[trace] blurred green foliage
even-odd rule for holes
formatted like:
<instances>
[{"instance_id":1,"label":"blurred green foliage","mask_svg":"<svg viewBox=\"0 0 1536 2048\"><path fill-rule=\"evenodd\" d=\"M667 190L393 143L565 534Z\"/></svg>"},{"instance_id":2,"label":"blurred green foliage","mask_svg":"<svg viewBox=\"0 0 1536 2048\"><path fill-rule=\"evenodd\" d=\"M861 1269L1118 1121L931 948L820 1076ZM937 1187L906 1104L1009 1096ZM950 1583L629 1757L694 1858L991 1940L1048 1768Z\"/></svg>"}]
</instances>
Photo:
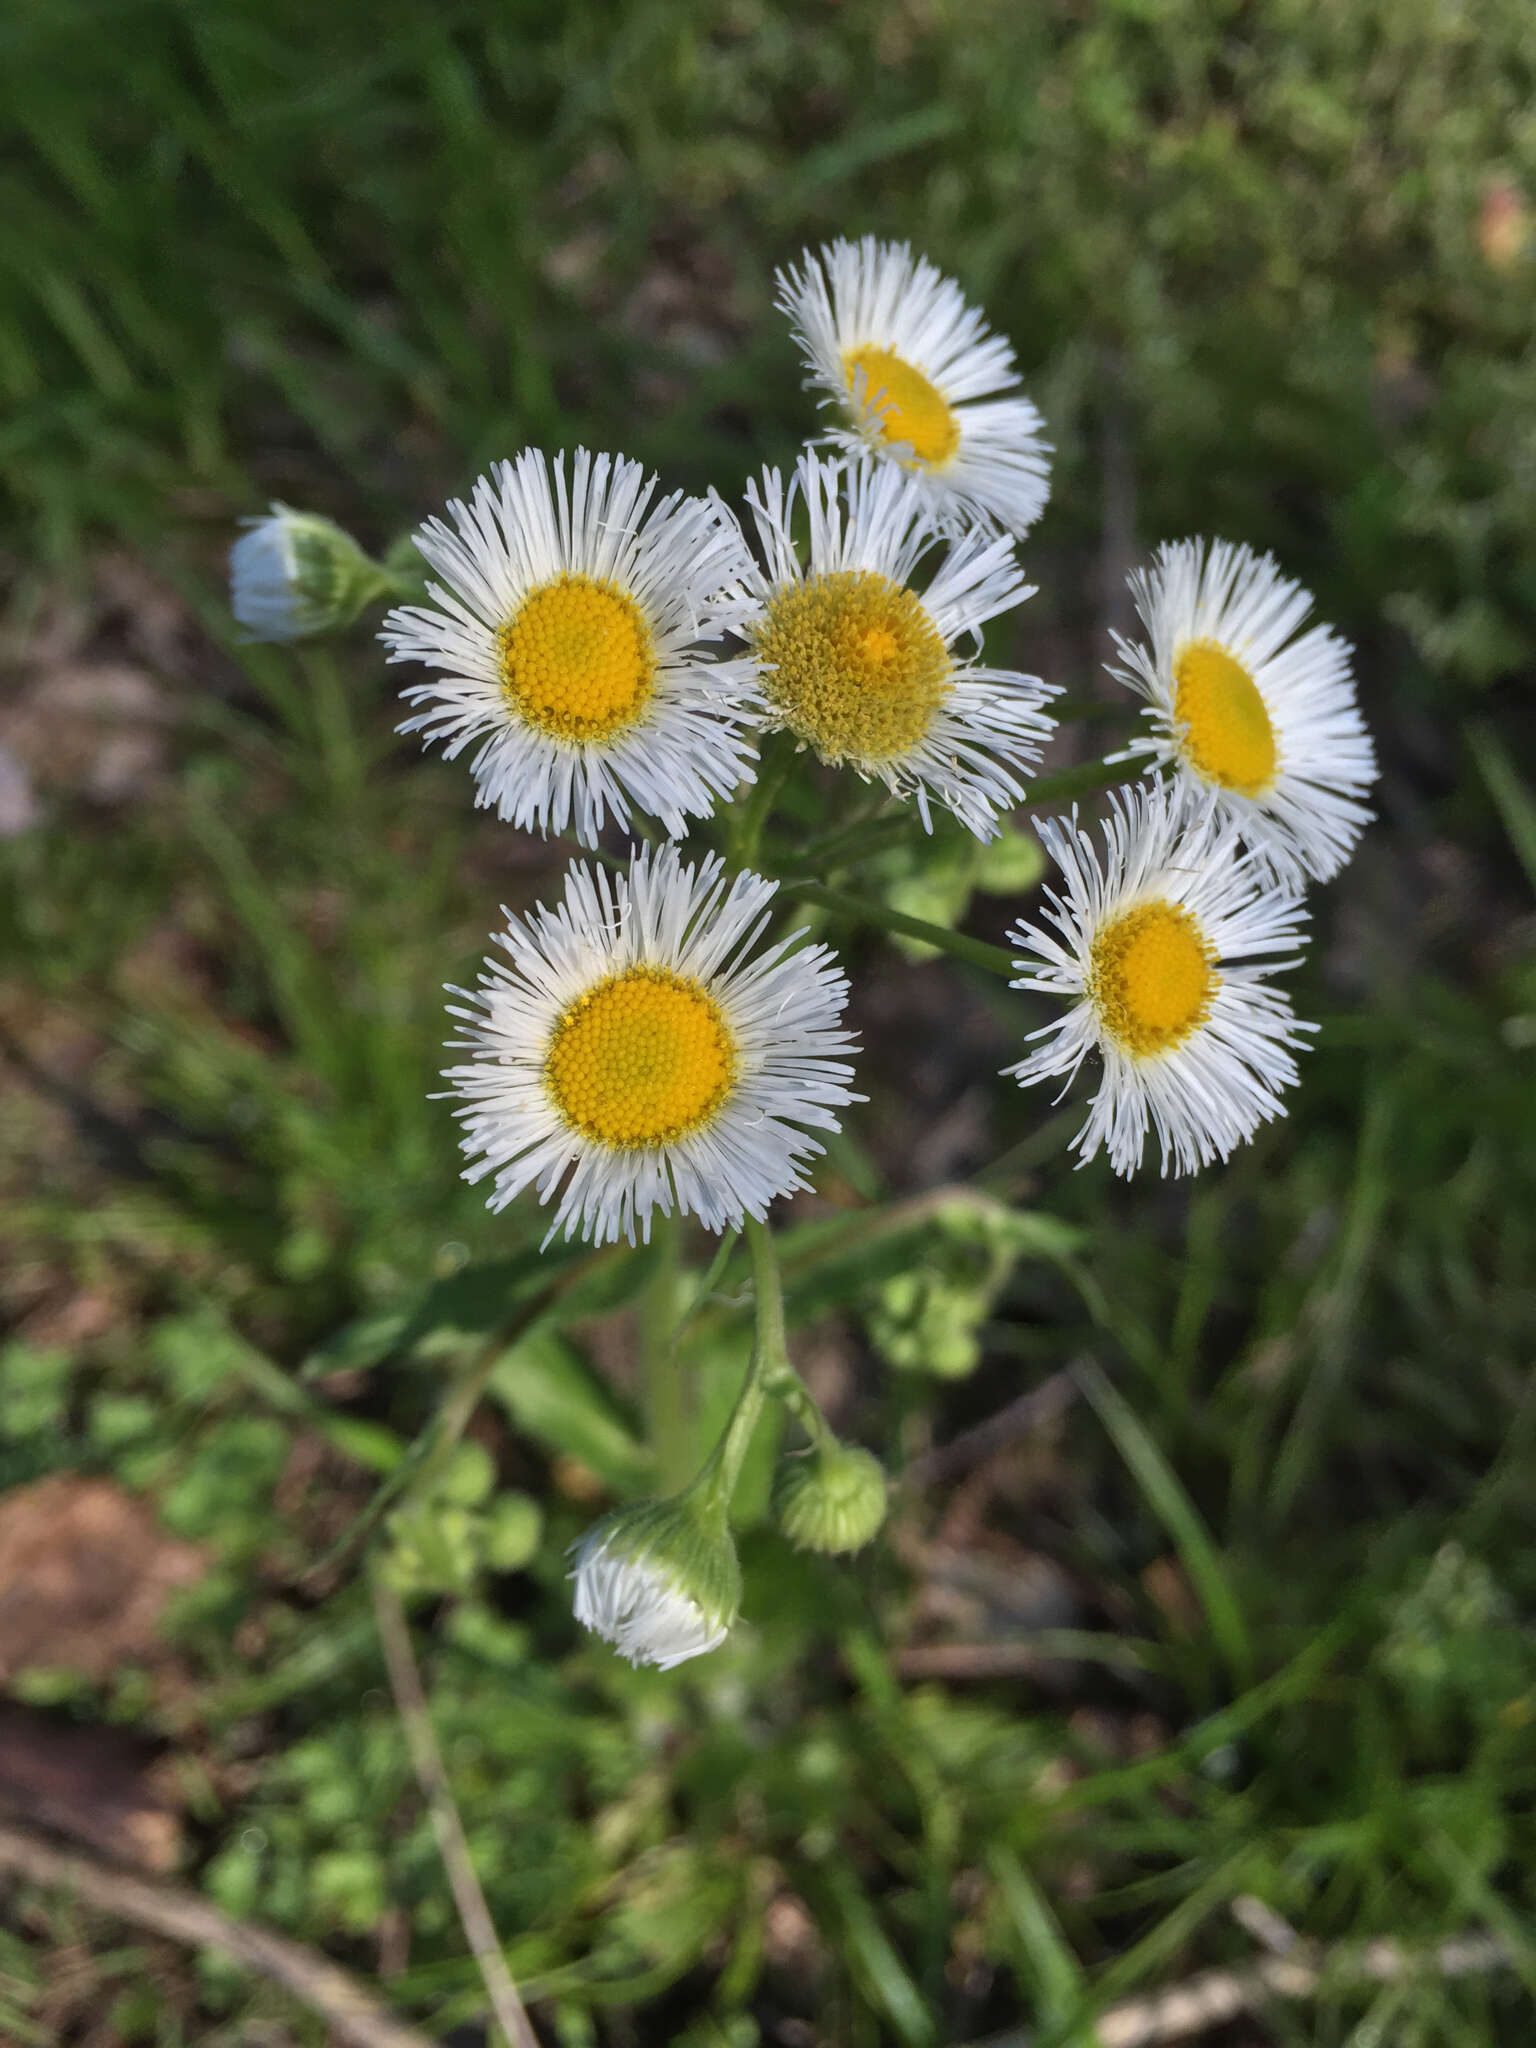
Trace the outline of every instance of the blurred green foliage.
<instances>
[{"instance_id":1,"label":"blurred green foliage","mask_svg":"<svg viewBox=\"0 0 1536 2048\"><path fill-rule=\"evenodd\" d=\"M196 1707L125 1674L100 1692L41 1673L29 1696L205 1748L210 1783L191 1875L225 1906L373 1968L386 1912L406 1929L391 1996L442 2032L483 2012L385 1684L355 1555L374 1535L413 1608L438 1734L508 1957L552 2041L941 2043L1027 2022L1039 2047L1091 2041L1087 2013L1248 1947L1221 1909L1247 1890L1319 1941L1495 1930L1514 1967L1486 1981L1345 1989L1264 2022L1283 2043L1525 2048L1536 1968L1533 1784L1536 1397L1536 982L1529 896L1536 421L1536 54L1520 0L1069 4L403 0L13 0L0 21L0 506L17 619L105 537L146 552L200 612L211 639L166 796L110 815L71 799L0 850L6 1019L71 1016L98 1042L78 1160L18 1129L0 1151L14 1255L123 1304L105 1332L73 1344L13 1341L0 1364L0 1484L68 1467L113 1472L211 1557L177 1614ZM1084 646L1119 519L1144 540L1199 528L1270 545L1360 642L1365 702L1388 762L1387 821L1328 900L1297 1007L1324 1025L1291 1114L1224 1171L1178 1193L1063 1170L1064 1126L1000 1082L984 1091L991 1209L858 1209L887 1193L894 1162L850 1139L829 1162L847 1211L795 1226L783 1248L796 1339L850 1314L896 1371L857 1396L853 1421L893 1468L1090 1351L1108 1370L1002 1537L1054 1560L1076 1592L1076 1623L1030 1639L1067 1679L962 1689L904 1671L910 1560L798 1558L763 1521L769 1445L746 1504L747 1624L717 1658L662 1679L574 1639L562 1553L600 1504L651 1484L648 1420L595 1357L597 1317L634 1306L645 1262L537 1247L536 1218L487 1216L433 1087L445 981L472 975L495 900L538 891L469 812L462 772L409 757L377 655L238 647L215 583L234 517L276 494L337 513L378 544L527 439L624 447L695 487L789 453L810 416L770 294L773 266L822 234L908 236L973 289L1014 344L1061 455L1053 507L1028 553L1048 646ZM206 1964L180 2007L136 1949L99 1963L116 2034L166 2048L268 2021L273 1995ZM939 836L879 873L897 908L1000 927L1034 870ZM706 1441L745 1359L739 1257L691 1321L682 1360ZM0 1936L0 2030L34 2040L47 1959ZM439 1458L433 1417L483 1368L476 1434ZM1017 1043L1019 999L952 966L967 1003ZM903 1041L871 1116L898 1104L918 1061Z\"/></svg>"},{"instance_id":2,"label":"blurred green foliage","mask_svg":"<svg viewBox=\"0 0 1536 2048\"><path fill-rule=\"evenodd\" d=\"M0 358L5 486L16 522L58 562L103 521L133 535L300 482L391 529L526 440L629 447L685 482L724 481L801 437L805 407L769 305L773 265L819 234L872 230L911 238L975 289L1015 344L1062 453L1049 547L1097 523L1096 444L1106 429L1130 441L1149 533L1220 530L1272 545L1353 631L1393 619L1434 669L1481 688L1520 668L1533 617L1536 251L1528 202L1536 176L1536 62L1522 0L1358 0L1325 9L1287 0L1018 9L1010 1L620 0L343 4L323 12L291 0L16 0L0 29L0 102L13 143L0 179Z\"/></svg>"}]
</instances>

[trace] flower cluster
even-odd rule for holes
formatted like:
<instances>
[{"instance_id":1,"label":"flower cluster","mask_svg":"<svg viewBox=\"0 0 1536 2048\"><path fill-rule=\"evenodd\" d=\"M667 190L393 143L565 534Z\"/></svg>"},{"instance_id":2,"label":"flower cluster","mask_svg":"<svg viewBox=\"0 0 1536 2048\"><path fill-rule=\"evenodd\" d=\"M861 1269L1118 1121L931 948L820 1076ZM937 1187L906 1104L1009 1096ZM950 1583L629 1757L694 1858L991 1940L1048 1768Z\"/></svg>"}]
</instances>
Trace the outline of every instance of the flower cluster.
<instances>
[{"instance_id":1,"label":"flower cluster","mask_svg":"<svg viewBox=\"0 0 1536 2048\"><path fill-rule=\"evenodd\" d=\"M983 628L1033 595L1017 551L1047 503L1050 452L1008 346L952 282L907 248L866 238L808 253L777 285L827 422L786 476L771 467L747 484L742 505L670 492L622 455L522 450L415 535L428 576L383 622L389 660L421 665L402 730L467 761L479 803L511 823L599 848L605 827L675 841L720 811L723 846L688 863L669 842L570 866L559 905L508 920L477 989L455 992L459 1062L447 1070L470 1179L489 1179L493 1209L531 1188L569 1238L647 1240L655 1215L690 1214L711 1232L761 1225L773 1200L796 1190L854 1092L847 981L827 947L771 930L778 883L752 869L780 774L795 751L910 802L925 832L939 808L988 841L1023 800L1053 726L1054 684L984 659ZM1306 1030L1270 977L1299 959L1306 883L1335 875L1364 827L1375 768L1343 644L1269 558L1225 541L1168 544L1130 581L1145 640L1118 638L1112 676L1145 700L1146 732L1119 756L1147 778L1114 793L1098 840L1076 813L1037 826L1059 876L1039 920L1013 929L1018 988L1066 1003L1009 1071L1022 1084L1072 1076L1094 1054L1099 1078L1074 1150L1131 1174L1154 1138L1164 1174L1223 1160L1281 1108ZM577 1612L632 1656L667 1664L714 1646L734 1613L734 1566L701 1576L689 1558L729 1546L719 1485L696 1514L671 1506L603 1525L580 1553ZM408 587L327 523L276 508L234 550L234 610L257 637L295 638L352 616L365 592ZM829 1439L780 1488L794 1540L833 1550L867 1539L883 1511L883 1487Z\"/></svg>"}]
</instances>

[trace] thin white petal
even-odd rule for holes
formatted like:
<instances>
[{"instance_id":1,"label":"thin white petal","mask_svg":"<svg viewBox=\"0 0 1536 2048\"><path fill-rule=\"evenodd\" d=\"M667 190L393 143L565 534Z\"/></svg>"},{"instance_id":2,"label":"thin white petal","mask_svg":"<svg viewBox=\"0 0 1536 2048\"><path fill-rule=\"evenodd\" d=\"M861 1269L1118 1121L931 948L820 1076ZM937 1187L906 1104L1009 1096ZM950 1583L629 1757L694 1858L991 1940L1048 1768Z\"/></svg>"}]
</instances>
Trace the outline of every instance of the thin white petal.
<instances>
[{"instance_id":1,"label":"thin white petal","mask_svg":"<svg viewBox=\"0 0 1536 2048\"><path fill-rule=\"evenodd\" d=\"M1294 636L1313 605L1310 595L1280 573L1272 557L1223 541L1189 540L1162 546L1149 570L1131 574L1131 590L1150 645L1114 637L1122 663L1109 672L1145 699L1150 730L1127 748L1125 759L1145 757L1151 769L1199 789L1281 878L1328 880L1342 868L1372 814L1361 799L1377 779L1374 750L1357 705L1348 645L1324 625ZM1175 709L1174 667L1184 647L1196 640L1213 640L1244 665L1267 711L1276 743L1277 773L1271 789L1254 798L1208 783L1186 759Z\"/></svg>"},{"instance_id":2,"label":"thin white petal","mask_svg":"<svg viewBox=\"0 0 1536 2048\"><path fill-rule=\"evenodd\" d=\"M825 437L861 460L898 466L912 458L911 449L885 439L875 393L850 392L844 361L849 351L866 344L889 350L924 376L950 408L960 433L956 452L943 466L917 463L910 473L932 509L947 523L969 516L1022 537L1041 515L1049 494L1049 444L1042 438L1040 413L1019 389L1013 353L1006 340L991 333L982 314L967 303L958 285L903 243L883 243L868 235L857 242L840 239L803 257L802 266L778 273L778 300L804 353L809 383L843 422Z\"/></svg>"},{"instance_id":3,"label":"thin white petal","mask_svg":"<svg viewBox=\"0 0 1536 2048\"><path fill-rule=\"evenodd\" d=\"M808 579L845 572L867 572L913 590L955 664L948 697L920 740L902 757L851 761L856 771L917 802L926 829L930 796L943 804L979 838L992 838L1000 816L1020 803L1054 723L1044 708L1059 691L1036 676L982 666L956 643L978 644L981 626L1033 595L1007 537L972 526L946 539L926 497L898 467L849 465L809 449L801 453L787 489L778 471L769 469L747 485L746 500L764 566L752 565L739 592L744 630L763 617L777 590ZM808 522L808 545L803 565L793 534L799 514ZM777 723L770 687L762 687L764 723ZM930 572L921 566L942 545L944 552Z\"/></svg>"},{"instance_id":4,"label":"thin white petal","mask_svg":"<svg viewBox=\"0 0 1536 2048\"><path fill-rule=\"evenodd\" d=\"M739 581L745 554L739 530L717 501L673 495L653 502L655 485L639 463L578 448L570 463L530 448L478 480L468 500L448 504L451 525L432 518L415 540L438 579L427 587L431 603L395 608L379 633L392 661L420 661L437 673L402 692L408 703L425 706L399 728L442 746L448 759L470 749L478 803L518 826L559 834L569 830L592 846L607 816L627 824L633 808L659 819L673 838L753 775L753 678L749 665L706 652L736 621L738 606L726 593ZM606 740L566 741L525 722L501 685L498 636L531 593L567 573L618 585L638 607L648 629L656 664L651 696L639 720Z\"/></svg>"},{"instance_id":5,"label":"thin white petal","mask_svg":"<svg viewBox=\"0 0 1536 2048\"><path fill-rule=\"evenodd\" d=\"M1044 820L1036 829L1061 875L1060 889L1046 889L1045 924L1022 924L1008 935L1024 952L1016 987L1064 998L1072 1005L1058 1020L1031 1035L1036 1048L1008 1072L1024 1084L1073 1075L1092 1048L1100 1052L1104 1070L1085 1125L1073 1142L1083 1164L1105 1148L1116 1171L1128 1175L1139 1165L1149 1132L1158 1138L1162 1173L1187 1173L1229 1155L1265 1121L1284 1112L1280 1094L1298 1078L1293 1051L1312 1027L1296 1022L1287 997L1266 984L1266 975L1297 963L1306 911L1300 895L1251 852L1242 852L1238 826L1204 796L1169 783L1113 791L1100 854L1077 818ZM1216 959L1220 980L1205 1020L1181 1043L1162 1053L1134 1056L1101 1029L1088 989L1093 941L1105 924L1149 899L1168 902L1193 916Z\"/></svg>"},{"instance_id":6,"label":"thin white petal","mask_svg":"<svg viewBox=\"0 0 1536 2048\"><path fill-rule=\"evenodd\" d=\"M809 1186L801 1169L824 1148L809 1132L840 1129L835 1111L851 1100L853 1037L840 1026L848 984L827 947L781 940L755 953L777 884L746 872L728 881L717 855L684 866L675 847L640 851L625 876L579 864L568 871L563 903L509 921L497 940L508 960L489 960L476 991L454 991L473 1007L450 1007L467 1029L451 1046L473 1057L445 1071L465 1130L466 1179L493 1178L489 1206L498 1211L529 1186L557 1209L550 1230L604 1242L648 1236L651 1214L690 1213L715 1232L764 1215L775 1197ZM737 1076L710 1122L675 1143L617 1149L587 1138L564 1121L545 1076L552 1031L574 998L617 972L647 964L697 980L719 1007L734 1041Z\"/></svg>"}]
</instances>

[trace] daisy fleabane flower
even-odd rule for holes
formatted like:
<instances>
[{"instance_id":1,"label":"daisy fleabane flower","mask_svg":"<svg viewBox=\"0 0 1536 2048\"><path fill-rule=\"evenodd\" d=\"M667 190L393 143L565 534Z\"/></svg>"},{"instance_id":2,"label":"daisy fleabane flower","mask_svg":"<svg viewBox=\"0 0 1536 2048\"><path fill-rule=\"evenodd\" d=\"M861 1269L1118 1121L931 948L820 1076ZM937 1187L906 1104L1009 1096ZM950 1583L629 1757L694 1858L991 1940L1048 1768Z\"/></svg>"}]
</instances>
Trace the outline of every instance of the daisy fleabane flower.
<instances>
[{"instance_id":1,"label":"daisy fleabane flower","mask_svg":"<svg viewBox=\"0 0 1536 2048\"><path fill-rule=\"evenodd\" d=\"M255 641L282 643L315 636L350 625L365 606L391 590L391 580L346 531L330 519L273 501L268 516L243 520L246 530L230 551L230 604L233 615Z\"/></svg>"},{"instance_id":2,"label":"daisy fleabane flower","mask_svg":"<svg viewBox=\"0 0 1536 2048\"><path fill-rule=\"evenodd\" d=\"M765 563L746 579L744 631L757 669L765 723L783 728L829 763L844 763L916 802L925 829L931 829L930 802L937 799L983 840L997 834L997 814L1018 804L1053 722L1041 709L1057 691L1034 676L988 667L955 650L957 641L978 640L981 625L1032 595L1007 538L973 526L954 539L921 588L910 587L918 564L942 538L925 501L899 469L844 463L803 451L788 487L775 469L747 487L747 502ZM792 530L802 505L808 530L807 558L803 563Z\"/></svg>"},{"instance_id":3,"label":"daisy fleabane flower","mask_svg":"<svg viewBox=\"0 0 1536 2048\"><path fill-rule=\"evenodd\" d=\"M1133 743L1121 758L1145 757L1214 801L1219 812L1241 826L1245 840L1282 878L1327 880L1343 866L1372 812L1359 800L1377 778L1373 747L1357 708L1348 644L1322 624L1295 637L1312 604L1312 596L1281 575L1272 557L1223 541L1189 540L1161 547L1150 570L1133 572L1128 582L1151 646L1114 638L1125 665L1110 672L1147 700L1151 731Z\"/></svg>"},{"instance_id":4,"label":"daisy fleabane flower","mask_svg":"<svg viewBox=\"0 0 1536 2048\"><path fill-rule=\"evenodd\" d=\"M635 1665L652 1665L664 1670L720 1647L740 1610L741 1572L728 1527L726 1496L704 1482L669 1500L647 1501L607 1516L573 1546L574 1614L579 1624L614 1646Z\"/></svg>"},{"instance_id":5,"label":"daisy fleabane flower","mask_svg":"<svg viewBox=\"0 0 1536 2048\"><path fill-rule=\"evenodd\" d=\"M449 1010L468 1030L451 1044L473 1058L446 1071L464 1128L465 1179L494 1178L489 1206L497 1212L531 1184L543 1203L558 1202L551 1229L596 1242L648 1236L652 1211L691 1213L713 1232L764 1216L773 1198L808 1186L800 1169L823 1148L810 1131L840 1129L834 1110L850 1101L852 1038L840 1025L849 986L826 946L796 947L800 933L755 952L778 884L744 871L728 882L718 855L684 866L673 846L639 852L626 875L576 864L567 873L563 903L510 921L498 938L508 960L490 961L476 991L453 989L473 1007Z\"/></svg>"},{"instance_id":6,"label":"daisy fleabane flower","mask_svg":"<svg viewBox=\"0 0 1536 2048\"><path fill-rule=\"evenodd\" d=\"M1041 821L1036 829L1062 876L1061 890L1047 888L1046 925L1019 925L1008 937L1031 957L1015 960L1023 975L1013 986L1070 1000L1066 1015L1030 1035L1043 1043L1009 1072L1023 1085L1063 1075L1068 1084L1088 1054L1098 1051L1103 1073L1086 1122L1073 1143L1083 1165L1105 1147L1116 1172L1127 1176L1139 1165L1150 1126L1161 1145L1161 1172L1187 1173L1229 1154L1283 1108L1279 1093L1298 1078L1291 1050L1305 1042L1288 1000L1264 978L1300 959L1300 927L1307 915L1299 893L1277 881L1255 853L1242 851L1237 825L1187 790L1166 784L1114 791L1101 856L1077 818Z\"/></svg>"},{"instance_id":7,"label":"daisy fleabane flower","mask_svg":"<svg viewBox=\"0 0 1536 2048\"><path fill-rule=\"evenodd\" d=\"M850 452L902 466L945 520L968 516L1023 536L1044 510L1049 490L1049 452L1037 408L1021 393L1012 349L967 302L958 285L903 243L883 243L867 236L855 243L841 238L778 274L778 305L789 317L811 376L844 421L827 436Z\"/></svg>"},{"instance_id":8,"label":"daisy fleabane flower","mask_svg":"<svg viewBox=\"0 0 1536 2048\"><path fill-rule=\"evenodd\" d=\"M740 533L712 502L676 493L653 502L655 483L636 461L577 449L571 464L530 448L478 480L468 502L450 501L452 525L431 518L415 543L441 582L427 585L433 604L401 606L387 616L380 636L394 661L419 660L439 673L403 692L406 701L427 707L398 728L443 744L448 759L471 747L478 802L511 823L557 834L573 828L583 844L593 845L607 814L626 825L632 807L659 819L673 838L752 774L752 749L742 734L748 671L704 651L733 621L721 593L741 572Z\"/></svg>"}]
</instances>

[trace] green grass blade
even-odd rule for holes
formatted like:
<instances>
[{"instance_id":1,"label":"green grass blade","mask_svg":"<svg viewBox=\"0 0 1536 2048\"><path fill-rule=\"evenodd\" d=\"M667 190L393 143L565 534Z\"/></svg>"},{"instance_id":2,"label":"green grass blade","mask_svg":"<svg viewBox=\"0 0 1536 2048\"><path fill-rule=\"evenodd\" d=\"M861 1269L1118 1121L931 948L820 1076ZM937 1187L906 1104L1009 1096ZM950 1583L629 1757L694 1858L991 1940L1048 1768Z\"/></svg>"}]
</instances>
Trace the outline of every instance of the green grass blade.
<instances>
[{"instance_id":1,"label":"green grass blade","mask_svg":"<svg viewBox=\"0 0 1536 2048\"><path fill-rule=\"evenodd\" d=\"M1149 1507L1166 1530L1204 1606L1214 1640L1235 1683L1246 1684L1252 1669L1252 1650L1240 1608L1216 1546L1192 1501L1141 1421L1098 1366L1089 1361L1076 1369L1084 1392L1143 1493Z\"/></svg>"}]
</instances>

